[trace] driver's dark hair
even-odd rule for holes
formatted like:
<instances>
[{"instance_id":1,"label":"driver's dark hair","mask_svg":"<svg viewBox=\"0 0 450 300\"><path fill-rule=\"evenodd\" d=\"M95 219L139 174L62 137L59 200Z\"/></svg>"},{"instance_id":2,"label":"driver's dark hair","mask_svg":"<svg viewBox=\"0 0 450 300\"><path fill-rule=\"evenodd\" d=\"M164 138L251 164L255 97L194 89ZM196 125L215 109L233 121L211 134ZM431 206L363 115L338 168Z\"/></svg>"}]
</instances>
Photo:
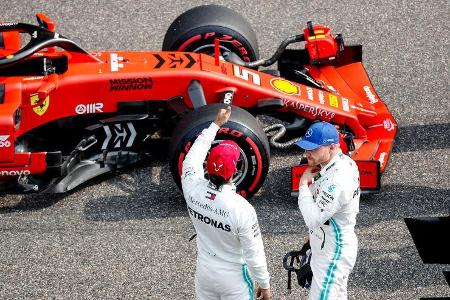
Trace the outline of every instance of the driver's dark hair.
<instances>
[{"instance_id":1,"label":"driver's dark hair","mask_svg":"<svg viewBox=\"0 0 450 300\"><path fill-rule=\"evenodd\" d=\"M220 188L221 186L229 181L229 179L227 180L222 177L222 176L216 174L213 174L209 175L209 180L216 188Z\"/></svg>"}]
</instances>

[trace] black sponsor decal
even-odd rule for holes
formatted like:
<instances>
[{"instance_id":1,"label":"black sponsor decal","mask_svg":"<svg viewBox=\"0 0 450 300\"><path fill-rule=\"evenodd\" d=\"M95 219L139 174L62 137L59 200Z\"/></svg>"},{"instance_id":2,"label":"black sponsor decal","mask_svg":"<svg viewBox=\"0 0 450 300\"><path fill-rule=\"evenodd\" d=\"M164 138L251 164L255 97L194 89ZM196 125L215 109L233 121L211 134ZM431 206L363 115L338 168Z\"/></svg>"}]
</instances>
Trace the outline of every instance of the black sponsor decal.
<instances>
[{"instance_id":1,"label":"black sponsor decal","mask_svg":"<svg viewBox=\"0 0 450 300\"><path fill-rule=\"evenodd\" d=\"M330 202L331 204L331 201L327 199L322 196L317 203L317 205L321 210L322 213L324 209Z\"/></svg>"},{"instance_id":2,"label":"black sponsor decal","mask_svg":"<svg viewBox=\"0 0 450 300\"><path fill-rule=\"evenodd\" d=\"M157 68L161 68L164 65L165 61L159 54L154 54L154 56L158 61L158 62L155 66L154 68L159 69Z\"/></svg>"},{"instance_id":3,"label":"black sponsor decal","mask_svg":"<svg viewBox=\"0 0 450 300\"><path fill-rule=\"evenodd\" d=\"M321 178L321 174L319 173L313 178L314 180L315 181L316 181Z\"/></svg>"},{"instance_id":4,"label":"black sponsor decal","mask_svg":"<svg viewBox=\"0 0 450 300\"><path fill-rule=\"evenodd\" d=\"M327 204L331 202L331 200L326 198L322 196L321 197L322 201L321 199L320 203Z\"/></svg>"},{"instance_id":5,"label":"black sponsor decal","mask_svg":"<svg viewBox=\"0 0 450 300\"><path fill-rule=\"evenodd\" d=\"M139 77L141 78L137 78L115 79L111 79L110 82L110 92L120 91L135 90L151 89L153 85L153 81L151 77Z\"/></svg>"},{"instance_id":6,"label":"black sponsor decal","mask_svg":"<svg viewBox=\"0 0 450 300\"><path fill-rule=\"evenodd\" d=\"M333 195L328 193L324 191L322 191L322 193L324 196L332 201L334 200L334 196Z\"/></svg>"},{"instance_id":7,"label":"black sponsor decal","mask_svg":"<svg viewBox=\"0 0 450 300\"><path fill-rule=\"evenodd\" d=\"M229 216L229 212L225 210L218 208L212 206L207 203L203 203L190 197L189 196L189 201L194 205L207 211L215 214L222 217L227 217Z\"/></svg>"},{"instance_id":8,"label":"black sponsor decal","mask_svg":"<svg viewBox=\"0 0 450 300\"><path fill-rule=\"evenodd\" d=\"M335 167L336 162L334 162L334 163L330 165L330 166L326 168L326 172L327 171L333 167L334 165ZM342 158L343 158L341 155L341 153L339 153L339 157Z\"/></svg>"},{"instance_id":9,"label":"black sponsor decal","mask_svg":"<svg viewBox=\"0 0 450 300\"><path fill-rule=\"evenodd\" d=\"M257 224L256 222L253 226L252 224L253 236L256 237L260 234L260 230L258 222Z\"/></svg>"},{"instance_id":10,"label":"black sponsor decal","mask_svg":"<svg viewBox=\"0 0 450 300\"><path fill-rule=\"evenodd\" d=\"M161 55L157 54L153 54L153 56L157 59L157 63L154 67L155 69L159 69L160 68L164 65L166 65L170 68L175 68L179 67L190 68L196 63L196 60L189 54L185 54L171 53L168 59L164 59Z\"/></svg>"},{"instance_id":11,"label":"black sponsor decal","mask_svg":"<svg viewBox=\"0 0 450 300\"><path fill-rule=\"evenodd\" d=\"M202 222L206 224L210 225L216 228L216 229L220 229L224 231L229 232L231 231L231 229L230 225L226 224L224 225L223 223L213 219L207 216L205 216L197 212L188 206L188 209L190 214L193 218L197 219Z\"/></svg>"}]
</instances>

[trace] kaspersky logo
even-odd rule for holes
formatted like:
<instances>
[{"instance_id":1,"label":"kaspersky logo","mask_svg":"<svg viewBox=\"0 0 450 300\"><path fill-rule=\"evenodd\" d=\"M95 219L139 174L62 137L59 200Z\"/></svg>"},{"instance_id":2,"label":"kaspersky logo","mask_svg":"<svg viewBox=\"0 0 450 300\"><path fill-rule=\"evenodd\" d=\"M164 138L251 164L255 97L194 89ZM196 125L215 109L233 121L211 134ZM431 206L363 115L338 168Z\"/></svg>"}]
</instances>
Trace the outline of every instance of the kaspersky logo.
<instances>
[{"instance_id":1,"label":"kaspersky logo","mask_svg":"<svg viewBox=\"0 0 450 300\"><path fill-rule=\"evenodd\" d=\"M7 148L11 146L11 142L9 140L10 135L0 135L0 148Z\"/></svg>"}]
</instances>

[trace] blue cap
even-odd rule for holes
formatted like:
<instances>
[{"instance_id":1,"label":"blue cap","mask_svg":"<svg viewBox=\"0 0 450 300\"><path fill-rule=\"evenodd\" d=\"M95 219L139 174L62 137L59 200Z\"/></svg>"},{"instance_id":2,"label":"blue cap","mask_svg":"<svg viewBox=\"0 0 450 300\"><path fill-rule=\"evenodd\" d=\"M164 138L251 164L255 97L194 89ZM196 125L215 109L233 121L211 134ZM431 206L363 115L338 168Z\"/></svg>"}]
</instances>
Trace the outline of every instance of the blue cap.
<instances>
[{"instance_id":1,"label":"blue cap","mask_svg":"<svg viewBox=\"0 0 450 300\"><path fill-rule=\"evenodd\" d=\"M305 150L313 150L321 146L335 144L339 143L339 137L337 129L331 124L326 122L317 122L310 126L302 139L295 143L296 145Z\"/></svg>"}]
</instances>

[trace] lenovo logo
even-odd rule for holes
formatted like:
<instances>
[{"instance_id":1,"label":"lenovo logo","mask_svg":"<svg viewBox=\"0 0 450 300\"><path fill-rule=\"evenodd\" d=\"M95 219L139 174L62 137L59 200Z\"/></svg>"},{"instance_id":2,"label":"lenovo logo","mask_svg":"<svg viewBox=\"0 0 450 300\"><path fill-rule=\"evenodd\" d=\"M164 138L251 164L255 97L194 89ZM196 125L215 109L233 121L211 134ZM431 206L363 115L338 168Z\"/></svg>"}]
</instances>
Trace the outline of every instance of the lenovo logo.
<instances>
[{"instance_id":1,"label":"lenovo logo","mask_svg":"<svg viewBox=\"0 0 450 300\"><path fill-rule=\"evenodd\" d=\"M18 176L29 175L32 173L28 170L11 170L9 171L0 171L0 176Z\"/></svg>"}]
</instances>

